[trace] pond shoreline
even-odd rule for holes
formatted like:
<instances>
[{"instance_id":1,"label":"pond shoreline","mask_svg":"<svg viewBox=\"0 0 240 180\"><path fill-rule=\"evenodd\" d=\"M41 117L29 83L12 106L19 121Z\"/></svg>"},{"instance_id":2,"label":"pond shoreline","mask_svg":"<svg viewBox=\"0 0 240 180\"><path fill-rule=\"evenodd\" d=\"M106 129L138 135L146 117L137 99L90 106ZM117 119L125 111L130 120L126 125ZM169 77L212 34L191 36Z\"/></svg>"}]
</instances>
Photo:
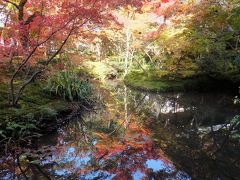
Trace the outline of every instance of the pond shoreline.
<instances>
[{"instance_id":1,"label":"pond shoreline","mask_svg":"<svg viewBox=\"0 0 240 180\"><path fill-rule=\"evenodd\" d=\"M49 99L47 99L48 103L49 104L39 104L38 102L38 108L42 108L39 106L45 105L44 108L48 111L46 112L41 112L35 111L33 113L33 117L37 117L38 120L41 125L36 127L37 129L30 130L30 133L38 133L42 135L46 135L50 133L54 132L60 127L65 124L70 122L69 121L70 117L74 116L74 113L79 111L80 109L77 110L73 108L80 108L79 104L77 102L73 103L67 101L61 100L57 97L49 97ZM127 78L117 83L119 84L123 83L134 90L152 93L160 93L183 92L202 92L201 90L192 88L184 89L184 87L178 88L173 87L169 86L168 87L163 89L149 88L139 86L127 80ZM35 91L35 92L32 93L39 93L39 89L35 87L40 85L36 85L32 84L33 88L30 87L30 92L34 87ZM8 137L8 139L14 139L13 143L18 142L19 138ZM20 117L21 116L25 116L24 114L28 112L24 110L20 116L18 115L20 119L25 117ZM47 94L40 92L41 96L45 98ZM210 90L206 92L214 92L217 90L215 89L211 91ZM235 93L235 91L230 90L229 92L231 93ZM4 147L6 143L2 143L1 146ZM87 109L82 109L81 114ZM96 84L98 82L93 82L96 86L98 88ZM24 139L28 139L29 138L20 137L23 138L24 143ZM111 82L115 82L115 80L110 80ZM27 99L25 103L29 103ZM55 112L52 114L51 110ZM30 102L33 104L36 102ZM10 112L14 115L12 111ZM98 84L101 83L99 81ZM4 142L2 138L2 142ZM44 117L39 117L42 116Z\"/></svg>"},{"instance_id":2,"label":"pond shoreline","mask_svg":"<svg viewBox=\"0 0 240 180\"><path fill-rule=\"evenodd\" d=\"M238 88L240 84L240 82L238 81L234 81L229 79L221 78L214 78L207 75L197 75L192 77L173 80L171 80L164 78L153 79L141 73L134 72L130 72L123 80L126 85L137 90L142 90L142 91L158 93L165 92L195 92L193 91L202 92L226 92L238 93Z\"/></svg>"},{"instance_id":3,"label":"pond shoreline","mask_svg":"<svg viewBox=\"0 0 240 180\"><path fill-rule=\"evenodd\" d=\"M7 95L7 84L1 84L1 90L0 90L2 97L0 97L0 108L1 106L0 115L0 139L1 143L0 146L1 148L14 146L17 144L25 146L26 142L30 142L44 135L50 134L57 131L58 128L66 124L77 115L82 114L87 110L89 105L83 104L79 102L71 102L60 98L56 96L52 96L48 93L43 91L39 83L33 83L27 89L23 96L20 100L18 107L9 107L4 99L6 99Z\"/></svg>"}]
</instances>

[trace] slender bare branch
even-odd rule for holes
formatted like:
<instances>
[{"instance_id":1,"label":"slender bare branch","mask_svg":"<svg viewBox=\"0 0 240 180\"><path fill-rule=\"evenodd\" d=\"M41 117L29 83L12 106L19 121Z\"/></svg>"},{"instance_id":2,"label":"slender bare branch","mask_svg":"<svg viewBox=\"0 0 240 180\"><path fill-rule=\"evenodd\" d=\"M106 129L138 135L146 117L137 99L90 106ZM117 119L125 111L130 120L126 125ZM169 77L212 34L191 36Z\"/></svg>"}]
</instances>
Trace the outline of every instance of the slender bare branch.
<instances>
[{"instance_id":1,"label":"slender bare branch","mask_svg":"<svg viewBox=\"0 0 240 180\"><path fill-rule=\"evenodd\" d=\"M17 104L22 93L26 86L32 82L37 76L38 75L44 71L46 67L56 56L62 49L68 40L74 30L74 24L73 24L71 29L70 31L63 42L62 43L61 45L55 53L46 61L45 66L43 69L38 70L25 82L24 83L19 89L16 94L16 96L13 100L13 104L15 105ZM87 21L87 20L83 22L82 25L86 23Z\"/></svg>"}]
</instances>

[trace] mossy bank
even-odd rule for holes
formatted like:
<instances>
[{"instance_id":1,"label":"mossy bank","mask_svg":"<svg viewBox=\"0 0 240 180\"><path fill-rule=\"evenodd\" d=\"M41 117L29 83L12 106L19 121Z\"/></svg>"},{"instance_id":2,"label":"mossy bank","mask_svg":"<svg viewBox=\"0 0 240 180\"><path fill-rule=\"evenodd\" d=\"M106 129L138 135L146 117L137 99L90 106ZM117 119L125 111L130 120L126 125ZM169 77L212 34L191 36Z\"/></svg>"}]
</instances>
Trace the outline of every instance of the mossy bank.
<instances>
[{"instance_id":1,"label":"mossy bank","mask_svg":"<svg viewBox=\"0 0 240 180\"><path fill-rule=\"evenodd\" d=\"M189 77L181 78L175 78L163 77L157 76L155 72L131 71L124 79L124 81L126 85L136 89L141 90L155 92L166 92L189 91L198 91L202 92L213 91L226 91L237 92L240 84L240 81L235 77L224 76L220 75L212 76L205 74L196 74Z\"/></svg>"},{"instance_id":2,"label":"mossy bank","mask_svg":"<svg viewBox=\"0 0 240 180\"><path fill-rule=\"evenodd\" d=\"M66 117L71 114L72 110L71 103L60 98L56 96L51 96L50 93L44 91L41 84L45 82L38 83L34 83L27 87L24 93L21 98L17 107L11 107L7 101L8 97L7 84L0 84L0 135L1 145L2 145L11 140L13 142L19 141L21 139L23 140L29 137L40 136L38 135L49 133L56 129L63 123L66 121Z\"/></svg>"}]
</instances>

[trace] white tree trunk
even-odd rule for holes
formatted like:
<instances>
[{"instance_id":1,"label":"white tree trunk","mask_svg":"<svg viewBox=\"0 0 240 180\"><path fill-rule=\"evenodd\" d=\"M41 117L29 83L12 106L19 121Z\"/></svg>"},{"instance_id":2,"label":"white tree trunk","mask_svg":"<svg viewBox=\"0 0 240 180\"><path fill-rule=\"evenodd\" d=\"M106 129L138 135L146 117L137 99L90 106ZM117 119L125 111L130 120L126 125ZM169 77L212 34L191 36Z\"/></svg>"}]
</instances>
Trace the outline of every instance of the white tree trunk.
<instances>
[{"instance_id":1,"label":"white tree trunk","mask_svg":"<svg viewBox=\"0 0 240 180\"><path fill-rule=\"evenodd\" d=\"M126 42L125 57L125 71L124 75L125 77L128 73L128 66L129 62L130 50L130 40L131 36L129 28L127 28L126 31Z\"/></svg>"}]
</instances>

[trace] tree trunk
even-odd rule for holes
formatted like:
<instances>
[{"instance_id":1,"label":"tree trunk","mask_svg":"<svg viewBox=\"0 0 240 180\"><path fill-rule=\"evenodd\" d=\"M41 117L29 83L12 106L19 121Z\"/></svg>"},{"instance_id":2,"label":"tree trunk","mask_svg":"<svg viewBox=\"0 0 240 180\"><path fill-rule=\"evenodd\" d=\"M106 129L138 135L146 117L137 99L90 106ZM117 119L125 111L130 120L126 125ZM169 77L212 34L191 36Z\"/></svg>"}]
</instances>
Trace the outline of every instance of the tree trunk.
<instances>
[{"instance_id":1,"label":"tree trunk","mask_svg":"<svg viewBox=\"0 0 240 180\"><path fill-rule=\"evenodd\" d=\"M131 36L129 28L127 28L126 33L126 42L125 57L125 71L124 75L125 77L128 73L128 65L129 61L130 49L130 40Z\"/></svg>"},{"instance_id":2,"label":"tree trunk","mask_svg":"<svg viewBox=\"0 0 240 180\"><path fill-rule=\"evenodd\" d=\"M16 77L16 76L21 69L24 65L31 57L34 53L35 51L33 50L30 54L23 62L15 72L12 77L10 81L9 88L10 100L10 104L13 106L17 106L19 100L23 92L27 85L31 83L39 74L45 70L45 69L58 54L59 54L63 47L64 46L71 35L74 29L74 23L73 26L69 33L58 49L51 57L46 60L44 65L46 65L41 69L37 70L21 85L16 93L16 97L15 95L14 88L14 81ZM37 48L38 47L34 48L37 49Z\"/></svg>"},{"instance_id":3,"label":"tree trunk","mask_svg":"<svg viewBox=\"0 0 240 180\"><path fill-rule=\"evenodd\" d=\"M27 0L21 0L18 6L18 20L20 24L22 27L19 33L20 33L21 41L22 46L26 49L28 48L29 40L29 34L27 26L24 21L24 7L27 2Z\"/></svg>"}]
</instances>

